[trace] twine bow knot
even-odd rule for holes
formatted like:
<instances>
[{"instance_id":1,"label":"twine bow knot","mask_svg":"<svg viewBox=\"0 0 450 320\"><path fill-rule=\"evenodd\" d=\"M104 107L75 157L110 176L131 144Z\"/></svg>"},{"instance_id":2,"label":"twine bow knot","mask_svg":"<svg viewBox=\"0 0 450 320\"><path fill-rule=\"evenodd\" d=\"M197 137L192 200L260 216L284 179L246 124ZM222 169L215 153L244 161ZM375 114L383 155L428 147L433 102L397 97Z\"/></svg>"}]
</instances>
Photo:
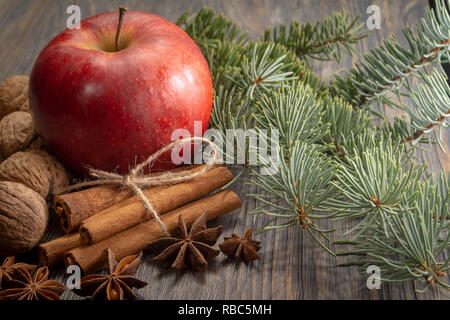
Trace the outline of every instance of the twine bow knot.
<instances>
[{"instance_id":1,"label":"twine bow knot","mask_svg":"<svg viewBox=\"0 0 450 320\"><path fill-rule=\"evenodd\" d=\"M91 177L96 178L95 180L84 182L70 186L59 191L59 194L66 193L79 188L102 185L116 185L122 188L130 188L139 197L143 204L145 211L156 220L162 231L167 235L170 235L166 227L155 209L143 192L143 188L148 188L158 186L171 185L191 180L203 174L212 169L216 162L216 149L215 144L206 138L198 137L191 137L173 142L165 146L153 154L144 161L133 168L126 175L90 168L88 172ZM179 172L167 172L154 176L144 176L144 168L152 163L166 152L177 146L187 142L200 142L209 144L211 148L211 157L203 168L197 171L187 170Z\"/></svg>"},{"instance_id":2,"label":"twine bow knot","mask_svg":"<svg viewBox=\"0 0 450 320\"><path fill-rule=\"evenodd\" d=\"M135 176L134 169L132 173L131 171L130 174L124 176L123 179L122 186L125 187L130 186L132 182L132 177L134 177Z\"/></svg>"}]
</instances>

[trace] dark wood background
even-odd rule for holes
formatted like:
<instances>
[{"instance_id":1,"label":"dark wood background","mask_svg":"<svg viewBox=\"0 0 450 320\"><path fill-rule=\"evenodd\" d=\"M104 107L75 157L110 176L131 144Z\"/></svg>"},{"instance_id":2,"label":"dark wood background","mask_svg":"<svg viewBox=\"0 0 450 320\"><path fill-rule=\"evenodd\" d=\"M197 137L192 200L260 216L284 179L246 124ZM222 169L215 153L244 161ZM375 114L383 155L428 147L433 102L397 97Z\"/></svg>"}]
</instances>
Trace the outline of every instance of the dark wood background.
<instances>
[{"instance_id":1,"label":"dark wood background","mask_svg":"<svg viewBox=\"0 0 450 320\"><path fill-rule=\"evenodd\" d=\"M336 268L336 259L326 253L306 234L295 228L268 232L257 237L263 242L260 260L252 264L238 264L226 261L221 255L213 262L205 273L178 272L168 271L155 266L148 254L137 275L150 284L138 293L145 299L445 299L450 299L450 292L437 288L425 294L415 294L413 283L383 285L382 290L368 290L366 286L366 276L361 274L357 267L345 268ZM29 74L38 54L50 40L65 28L67 16L66 9L69 4L80 4L83 18L106 11L116 10L120 3L130 8L152 12L174 22L186 10L198 11L204 4L224 14L249 32L252 37L259 37L266 27L289 22L292 18L304 22L327 18L331 14L344 8L353 16L362 15L362 22L368 17L366 10L371 3L381 7L381 30L375 30L355 48L365 52L392 34L401 35L401 28L407 25L413 26L419 18L424 16L427 0L398 0L394 1L370 0L304 0L228 1L124 0L120 1L106 0L85 1L73 0L0 0L0 80L15 74ZM225 236L235 232L240 234L248 227L262 227L265 217L247 215L255 206L254 201L244 197L247 193L256 191L245 185L247 178L245 174L232 188L242 196L243 208L210 224L215 225L223 224ZM449 155L436 148L429 152L419 152L419 160L429 163L430 171L450 170ZM313 69L326 81L337 70L350 67L352 62L351 58L346 58L339 64L326 62L314 64ZM57 222L53 221L50 225L46 241L61 234ZM335 223L336 232L333 238L338 239L349 225ZM66 270L54 268L51 275L64 282ZM79 299L71 292L66 290L63 299ZM395 113L390 109L387 113L390 118ZM449 143L446 137L444 144L448 150Z\"/></svg>"}]
</instances>

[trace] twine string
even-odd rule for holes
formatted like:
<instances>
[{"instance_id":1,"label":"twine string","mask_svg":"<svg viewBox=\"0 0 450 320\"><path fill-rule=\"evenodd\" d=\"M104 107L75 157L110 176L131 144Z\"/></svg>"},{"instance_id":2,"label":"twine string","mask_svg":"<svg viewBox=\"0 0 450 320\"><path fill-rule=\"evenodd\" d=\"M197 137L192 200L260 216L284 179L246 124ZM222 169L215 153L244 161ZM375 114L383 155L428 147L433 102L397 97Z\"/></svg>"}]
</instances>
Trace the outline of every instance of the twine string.
<instances>
[{"instance_id":1,"label":"twine string","mask_svg":"<svg viewBox=\"0 0 450 320\"><path fill-rule=\"evenodd\" d=\"M149 218L153 217L157 222L164 234L169 235L167 228L160 218L160 216L143 192L144 189L156 186L164 186L176 184L183 182L189 181L204 174L213 168L216 162L216 156L217 154L215 144L208 139L201 137L190 137L173 142L165 146L150 156L144 161L133 168L125 175L121 175L117 173L90 168L88 172L90 176L97 180L83 182L61 189L58 194L67 193L74 190L86 187L104 185L116 185L122 188L130 188L141 200L145 210L149 214ZM202 142L210 145L211 149L211 156L206 165L199 170L195 171L191 170L186 170L178 172L166 172L153 176L144 176L144 168L151 164L163 154L177 146L187 142Z\"/></svg>"}]
</instances>

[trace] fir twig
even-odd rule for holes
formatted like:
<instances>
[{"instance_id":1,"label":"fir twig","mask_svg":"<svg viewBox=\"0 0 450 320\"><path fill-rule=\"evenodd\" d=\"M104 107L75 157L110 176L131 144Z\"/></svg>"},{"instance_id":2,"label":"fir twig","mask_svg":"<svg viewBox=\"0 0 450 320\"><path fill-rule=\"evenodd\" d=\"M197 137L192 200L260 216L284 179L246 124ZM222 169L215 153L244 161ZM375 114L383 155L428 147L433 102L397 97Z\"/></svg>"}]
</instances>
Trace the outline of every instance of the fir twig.
<instances>
[{"instance_id":1,"label":"fir twig","mask_svg":"<svg viewBox=\"0 0 450 320\"><path fill-rule=\"evenodd\" d=\"M372 120L368 113L362 110L354 111L351 105L350 105L342 99L336 97L334 98L326 97L323 102L324 116L324 121L330 124L330 135L329 139L334 146L334 151L339 156L343 156L343 151L342 149L344 141L348 141L351 137L360 135L364 130L370 126Z\"/></svg>"},{"instance_id":2,"label":"fir twig","mask_svg":"<svg viewBox=\"0 0 450 320\"><path fill-rule=\"evenodd\" d=\"M285 150L290 150L296 141L302 141L311 144L316 144L323 141L328 132L328 125L323 122L323 113L320 101L312 89L297 82L293 82L290 86L284 86L277 90L262 95L255 107L255 112L253 116L257 127L272 131L279 130L280 144Z\"/></svg>"},{"instance_id":3,"label":"fir twig","mask_svg":"<svg viewBox=\"0 0 450 320\"><path fill-rule=\"evenodd\" d=\"M372 141L367 144L367 140L361 140L356 142L352 158L347 158L345 162L340 163L336 179L332 184L341 191L343 197L329 202L335 212L334 219L352 219L359 218L360 220L355 227L347 231L345 236L355 232L354 239L371 230L378 221L387 236L388 232L387 225L390 217L397 214L400 206L405 200L409 200L414 197L417 190L417 184L425 168L417 168L412 165L405 168L410 159L405 152L405 148L398 140L379 143L373 134L368 136ZM372 148L364 149L363 145L372 145ZM344 151L348 156L350 151Z\"/></svg>"},{"instance_id":4,"label":"fir twig","mask_svg":"<svg viewBox=\"0 0 450 320\"><path fill-rule=\"evenodd\" d=\"M444 151L444 148L441 143L442 139L442 127L448 127L447 117L450 117L450 87L444 74L435 71L433 75L422 74L423 83L414 88L408 83L408 91L410 95L413 107L404 107L410 118L410 126L415 132L403 139L414 144L421 140L424 135L434 132L435 139ZM434 130L436 127L439 128L439 134Z\"/></svg>"},{"instance_id":5,"label":"fir twig","mask_svg":"<svg viewBox=\"0 0 450 320\"><path fill-rule=\"evenodd\" d=\"M329 18L314 24L308 23L301 25L296 21L292 21L288 29L285 24L265 31L264 41L270 41L281 44L293 51L301 60L308 61L309 59L324 60L335 60L340 63L342 50L351 55L357 51L352 46L367 35L367 31L363 29L364 23L358 23L360 17L351 20L349 16L344 10L341 12L333 15Z\"/></svg>"},{"instance_id":6,"label":"fir twig","mask_svg":"<svg viewBox=\"0 0 450 320\"><path fill-rule=\"evenodd\" d=\"M443 75L438 72L428 74L424 66L449 59L450 16L444 0L439 0L435 11L427 10L427 18L419 22L416 33L407 28L403 31L409 46L405 48L394 38L365 56L345 78L338 77L331 84L332 97L322 82L305 65L309 59L339 59L342 50L353 53L351 46L365 31L343 13L316 25L292 23L289 30L284 26L266 31L264 42L253 42L232 22L208 9L203 9L196 15L184 14L179 23L199 45L208 61L212 72L215 94L211 126L226 134L232 128L235 135L243 134L246 140L252 139L248 132L261 133L263 140L273 131L279 132L279 141L272 136L271 144L277 146L269 156L258 149L267 146L259 141L256 151L227 138L226 150L232 150L238 163L248 164L248 155L257 154L256 165L251 167L251 182L263 192L249 195L262 204L254 211L270 217L264 230L296 226L306 231L326 250L331 253L328 235L332 230L321 230L316 223L322 219L356 219L356 227L346 233L354 238L344 243L353 246L352 250L339 253L361 256L359 260L342 264L379 265L384 281L405 281L417 279L428 285L435 283L448 287L441 279L449 267L449 259L443 261L442 256L449 247L449 183L445 174L437 181L421 181L425 166L416 166L411 162L414 150L406 143L441 142L439 130L448 125L449 88ZM407 112L408 118L398 118L374 127L366 109L373 101L402 108ZM411 107L402 101L407 97L411 99ZM413 86L412 76L421 83Z\"/></svg>"},{"instance_id":7,"label":"fir twig","mask_svg":"<svg viewBox=\"0 0 450 320\"><path fill-rule=\"evenodd\" d=\"M364 255L362 259L353 263L360 264L363 271L370 265L380 266L381 280L387 282L393 282L417 280L425 284L425 288L417 291L422 292L436 283L446 289L450 290L450 284L444 280L446 273L450 268L450 260L444 258L444 251L450 248L450 224L448 220L449 210L449 191L448 178L445 174L441 174L437 182L427 181L420 186L415 198L410 200L409 204L402 205L396 215L391 216L388 223L388 233L374 231L364 235L361 239L348 254Z\"/></svg>"},{"instance_id":8,"label":"fir twig","mask_svg":"<svg viewBox=\"0 0 450 320\"><path fill-rule=\"evenodd\" d=\"M314 214L313 210L320 208L326 200L334 193L335 189L330 182L334 179L335 166L332 160L314 147L300 141L296 141L290 150L286 152L280 149L280 164L277 174L263 175L257 170L253 170L251 174L254 178L249 182L262 190L261 194L250 195L263 204L263 205L251 213L262 213L278 220L285 220L284 224L266 225L265 230L295 226L307 231L328 253L334 254L324 241L317 237L316 233L328 242L327 234L331 230L322 230L316 225L314 220L327 218L327 215Z\"/></svg>"},{"instance_id":9,"label":"fir twig","mask_svg":"<svg viewBox=\"0 0 450 320\"><path fill-rule=\"evenodd\" d=\"M285 72L284 69L287 66L283 63L285 56L280 56L275 59L270 59L270 56L275 46L255 43L252 47L252 53L250 58L244 57L242 64L242 77L237 85L246 90L250 98L253 99L255 95L255 91L263 92L272 87L279 87L283 82L295 79L290 71Z\"/></svg>"},{"instance_id":10,"label":"fir twig","mask_svg":"<svg viewBox=\"0 0 450 320\"><path fill-rule=\"evenodd\" d=\"M427 19L422 19L417 25L417 29L415 33L409 28L405 28L403 32L409 47L405 49L394 37L389 41L384 41L384 45L371 50L370 54L364 55L364 59L360 61L346 78L338 77L331 85L333 93L343 97L355 107L364 107L376 100L379 104L392 102L386 95L399 89L408 77L432 62L437 61L443 56L447 55L450 45L450 16L444 0L437 0L436 10L427 8ZM450 4L450 0L446 0L447 4Z\"/></svg>"},{"instance_id":11,"label":"fir twig","mask_svg":"<svg viewBox=\"0 0 450 320\"><path fill-rule=\"evenodd\" d=\"M215 45L221 41L232 41L238 43L245 43L248 39L247 33L242 31L238 26L222 15L217 15L211 8L204 7L196 15L191 15L189 11L185 13L177 20L176 24L185 30L195 42L199 45L201 49L205 49L206 47Z\"/></svg>"}]
</instances>

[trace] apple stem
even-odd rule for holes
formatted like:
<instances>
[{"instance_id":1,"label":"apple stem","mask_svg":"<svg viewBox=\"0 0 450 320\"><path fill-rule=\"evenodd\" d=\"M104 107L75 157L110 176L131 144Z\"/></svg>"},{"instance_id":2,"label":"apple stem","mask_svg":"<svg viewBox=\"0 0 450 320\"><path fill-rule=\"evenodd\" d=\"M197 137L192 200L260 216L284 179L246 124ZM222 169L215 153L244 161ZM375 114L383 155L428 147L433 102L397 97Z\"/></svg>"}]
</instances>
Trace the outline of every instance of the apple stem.
<instances>
[{"instance_id":1,"label":"apple stem","mask_svg":"<svg viewBox=\"0 0 450 320\"><path fill-rule=\"evenodd\" d=\"M119 21L116 35L115 42L115 50L116 52L119 51L119 39L124 17L127 10L128 9L120 5L119 10Z\"/></svg>"}]
</instances>

